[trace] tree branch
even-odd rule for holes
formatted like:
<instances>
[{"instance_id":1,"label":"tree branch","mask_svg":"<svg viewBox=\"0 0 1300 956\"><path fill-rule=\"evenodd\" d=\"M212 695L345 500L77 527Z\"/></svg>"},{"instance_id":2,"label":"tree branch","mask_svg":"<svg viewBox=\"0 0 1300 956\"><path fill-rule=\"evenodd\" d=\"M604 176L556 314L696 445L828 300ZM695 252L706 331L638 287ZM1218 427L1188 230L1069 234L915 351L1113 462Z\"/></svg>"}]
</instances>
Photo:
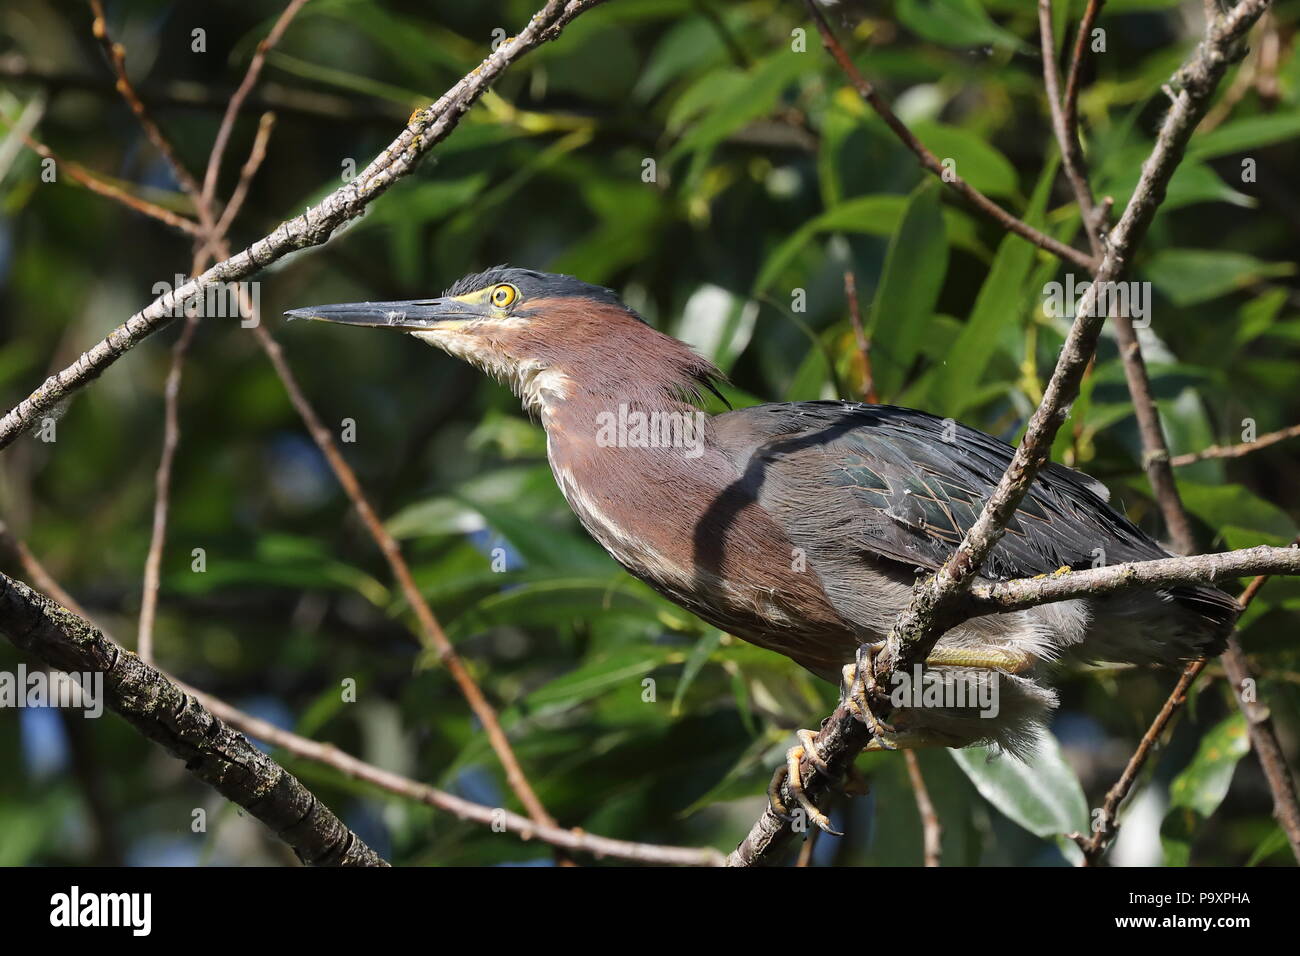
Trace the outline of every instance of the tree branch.
<instances>
[{"instance_id":1,"label":"tree branch","mask_svg":"<svg viewBox=\"0 0 1300 956\"><path fill-rule=\"evenodd\" d=\"M395 574L419 622L421 642L446 666L488 735L492 747L503 765L507 781L536 823L554 827L555 822L538 799L522 769L495 712L440 627L427 602L420 593L398 547L367 500L356 477L297 384L276 342L254 318L255 335L304 421ZM152 630L172 459L179 436L176 408L181 368L197 320L191 318L177 346L168 378L166 425L163 451L156 477L157 489L153 533L146 565L139 648L146 661L152 650ZM271 125L264 116L234 197L222 218L224 225L231 219L264 152ZM211 250L227 261L231 255L222 230L206 234L206 243L196 251L192 273L198 273ZM585 4L571 1L543 38L552 38L572 17L603 0L587 0ZM244 290L239 289L242 314L250 314L252 305ZM213 218L207 198L197 199L207 222ZM264 55L270 45L265 40L261 50ZM283 16L278 25L288 25ZM156 133L166 143L161 130Z\"/></svg>"},{"instance_id":2,"label":"tree branch","mask_svg":"<svg viewBox=\"0 0 1300 956\"><path fill-rule=\"evenodd\" d=\"M142 198L95 174L76 163L65 160L42 142L27 134L23 134L23 141L32 151L43 158L53 160L57 169L67 173L74 181L90 191L118 202L134 211L159 221L192 237L200 234L201 226L188 218ZM11 126L15 125L9 116L0 112L0 117Z\"/></svg>"},{"instance_id":3,"label":"tree branch","mask_svg":"<svg viewBox=\"0 0 1300 956\"><path fill-rule=\"evenodd\" d=\"M901 617L878 664L883 669L907 665L926 657L940 634L960 621L954 612L962 594L974 581L985 558L1000 539L1039 469L1047 462L1054 437L1067 416L1106 317L1095 314L1098 288L1121 277L1129 256L1141 242L1192 135L1243 37L1271 0L1243 0L1230 14L1208 25L1206 37L1172 79L1178 90L1124 213L1110 235L1107 251L1081 304L1044 395L1007 470L965 539L933 577L917 586L911 608Z\"/></svg>"},{"instance_id":4,"label":"tree branch","mask_svg":"<svg viewBox=\"0 0 1300 956\"><path fill-rule=\"evenodd\" d=\"M488 807L378 768L332 746L296 735L240 710L218 698L178 681L174 681L176 694L190 694L216 718L249 735L282 748L296 756L329 766L355 779L362 780L388 792L449 812L461 819L503 828L527 840L535 837L563 849L604 857L661 865L716 866L723 862L723 855L714 849L667 846L612 839L580 831L541 824L503 809ZM80 630L95 629L86 611L54 580L26 546L0 520L0 541L14 551L27 574L76 617L87 619L77 622ZM100 631L101 636L120 656L131 657L130 653L113 642L110 636ZM0 630L5 630L3 600L0 596ZM170 680L158 673L163 683Z\"/></svg>"},{"instance_id":5,"label":"tree branch","mask_svg":"<svg viewBox=\"0 0 1300 956\"><path fill-rule=\"evenodd\" d=\"M1209 662L1202 659L1188 664L1175 687L1148 729L1118 780L1107 793L1102 809L1102 814L1089 838L1077 833L1068 835L1080 848L1084 856L1083 866L1091 866L1097 863L1118 831L1118 810L1136 781L1138 773L1178 709L1185 703L1189 689ZM1261 574L1254 578L1237 600L1243 609L1249 606L1269 578L1268 574ZM1300 544L1300 538L1294 543Z\"/></svg>"},{"instance_id":6,"label":"tree branch","mask_svg":"<svg viewBox=\"0 0 1300 956\"><path fill-rule=\"evenodd\" d=\"M258 94L249 98L245 105L255 112L274 111L281 115L302 117L310 120L389 128L407 116L408 110L391 101L370 97L340 95L267 82L263 84ZM102 96L116 93L105 88L101 80L87 74L49 71L33 66L20 53L10 52L0 56L0 77L15 85L28 84L56 93L71 90ZM232 91L189 81L173 81L162 84L139 87L136 91L142 102L155 109L167 107L225 112Z\"/></svg>"},{"instance_id":7,"label":"tree branch","mask_svg":"<svg viewBox=\"0 0 1300 956\"><path fill-rule=\"evenodd\" d=\"M382 866L387 864L295 778L156 670L106 637L89 622L64 609L22 583L0 573L0 629L16 646L66 673L102 673L105 702L147 737L184 762L187 769L263 822L308 865Z\"/></svg>"},{"instance_id":8,"label":"tree branch","mask_svg":"<svg viewBox=\"0 0 1300 956\"><path fill-rule=\"evenodd\" d=\"M1054 131L1067 177L1079 205L1081 217L1094 259L1100 259L1103 251L1100 228L1077 133L1072 121L1068 119L1063 107L1053 32L1051 0L1039 0L1040 35L1043 63L1044 84Z\"/></svg>"},{"instance_id":9,"label":"tree branch","mask_svg":"<svg viewBox=\"0 0 1300 956\"><path fill-rule=\"evenodd\" d=\"M418 622L421 642L446 668L482 726L505 772L508 784L537 825L554 826L555 822L536 795L523 770L496 713L441 627L415 581L396 541L386 528L367 498L355 473L339 451L331 433L323 424L299 387L278 343L259 323L254 332L311 436L325 457L369 533L383 554Z\"/></svg>"},{"instance_id":10,"label":"tree branch","mask_svg":"<svg viewBox=\"0 0 1300 956\"><path fill-rule=\"evenodd\" d=\"M191 691L217 716L246 733L280 747L296 756L330 766L352 778L366 782L388 792L452 814L460 819L503 829L525 840L536 838L565 850L656 865L701 866L720 866L724 859L721 853L710 848L701 849L641 843L603 837L580 830L540 824L522 815L476 803L371 765L329 744L324 744L299 736L238 710L225 702L198 691Z\"/></svg>"},{"instance_id":11,"label":"tree branch","mask_svg":"<svg viewBox=\"0 0 1300 956\"><path fill-rule=\"evenodd\" d=\"M1263 449L1284 440L1300 436L1300 423L1286 428L1257 437L1255 441L1225 446L1214 445L1197 452L1172 457L1168 460L1171 467L1183 467L1203 460L1237 458Z\"/></svg>"},{"instance_id":12,"label":"tree branch","mask_svg":"<svg viewBox=\"0 0 1300 956\"><path fill-rule=\"evenodd\" d=\"M1102 808L1102 813L1090 838L1077 833L1068 834L1084 854L1083 866L1094 866L1118 831L1117 818L1119 807L1130 791L1140 771L1177 711L1185 703L1190 687L1207 665L1207 659L1200 659L1187 664L1175 687L1139 743L1116 783L1108 790Z\"/></svg>"},{"instance_id":13,"label":"tree branch","mask_svg":"<svg viewBox=\"0 0 1300 956\"><path fill-rule=\"evenodd\" d=\"M1095 347L1105 317L1094 315L1099 284L1116 280L1145 234L1194 131L1244 35L1269 5L1269 0L1243 0L1230 13L1208 24L1205 38L1171 80L1177 91L1123 215L1110 234L1108 247L1070 329L1051 379L1007 470L965 539L935 575L914 587L912 605L900 617L888 639L886 650L876 658L876 672L888 687L888 672L925 658L941 634L962 621L969 612L965 592L975 581L984 559L1000 539L1039 469L1047 462L1054 436L1064 421ZM814 801L825 796L836 776L842 776L871 737L869 730L842 704L826 721L816 738L817 749L831 773L826 775L809 762L802 773L805 790ZM729 860L730 865L747 866L771 861L792 835L791 826L768 806ZM853 66L840 48L837 57L846 71ZM863 81L859 90L865 97L871 88ZM786 785L786 797L795 805Z\"/></svg>"},{"instance_id":14,"label":"tree branch","mask_svg":"<svg viewBox=\"0 0 1300 956\"><path fill-rule=\"evenodd\" d=\"M992 613L1023 609L1047 603L1141 588L1154 588L1196 584L1212 584L1248 575L1267 574L1300 575L1300 548L1258 546L1230 552L1193 556L1185 556L1060 573L1037 578L975 583L969 590L981 613Z\"/></svg>"},{"instance_id":15,"label":"tree branch","mask_svg":"<svg viewBox=\"0 0 1300 956\"><path fill-rule=\"evenodd\" d=\"M308 0L290 0L267 35L259 43L241 82L230 99L210 151L201 192L201 202L210 207L215 201L217 178L234 123L245 101L257 82L268 50L277 44L290 23ZM217 235L225 234L223 230L217 229Z\"/></svg>"},{"instance_id":16,"label":"tree branch","mask_svg":"<svg viewBox=\"0 0 1300 956\"><path fill-rule=\"evenodd\" d=\"M1078 97L1081 85L1081 72L1088 50L1087 43L1105 0L1089 0L1077 32L1068 74L1063 104L1064 126L1070 130L1078 130Z\"/></svg>"},{"instance_id":17,"label":"tree branch","mask_svg":"<svg viewBox=\"0 0 1300 956\"><path fill-rule=\"evenodd\" d=\"M274 113L266 112L261 117L249 155L241 169L239 180L214 229L215 236L225 237L235 218L245 202L253 178L264 160L270 136L275 124L276 118Z\"/></svg>"},{"instance_id":18,"label":"tree branch","mask_svg":"<svg viewBox=\"0 0 1300 956\"><path fill-rule=\"evenodd\" d=\"M916 752L912 750L905 750L904 755L910 782L913 790L923 830L924 862L925 867L940 867L941 861L943 828L927 789Z\"/></svg>"},{"instance_id":19,"label":"tree branch","mask_svg":"<svg viewBox=\"0 0 1300 956\"><path fill-rule=\"evenodd\" d=\"M116 77L116 87L132 111L147 137L167 162L181 188L194 201L202 228L206 231L212 228L213 222L201 198L199 185L154 120L132 85L125 67L125 51L121 44L114 42L108 32L106 19L101 0L88 0L93 15L92 32L99 43Z\"/></svg>"},{"instance_id":20,"label":"tree branch","mask_svg":"<svg viewBox=\"0 0 1300 956\"><path fill-rule=\"evenodd\" d=\"M198 277L154 300L78 358L76 362L55 374L0 419L0 448L6 447L58 405L95 378L131 348L173 321L183 306L217 283L238 281L270 265L291 252L324 244L338 228L361 214L367 206L415 168L421 158L454 129L462 115L512 63L538 45L556 37L569 22L604 0L549 0L516 37L503 43L432 105L416 112L400 135L354 179L299 216L285 222L241 252L211 267Z\"/></svg>"},{"instance_id":21,"label":"tree branch","mask_svg":"<svg viewBox=\"0 0 1300 956\"><path fill-rule=\"evenodd\" d=\"M867 102L905 146L915 154L923 167L936 175L955 192L961 195L977 209L1010 231L1066 261L1090 270L1097 264L1091 257L1043 233L1014 216L969 184L953 170L946 167L907 127L859 70L834 35L815 0L804 0L820 34L823 44L839 65L859 95Z\"/></svg>"}]
</instances>

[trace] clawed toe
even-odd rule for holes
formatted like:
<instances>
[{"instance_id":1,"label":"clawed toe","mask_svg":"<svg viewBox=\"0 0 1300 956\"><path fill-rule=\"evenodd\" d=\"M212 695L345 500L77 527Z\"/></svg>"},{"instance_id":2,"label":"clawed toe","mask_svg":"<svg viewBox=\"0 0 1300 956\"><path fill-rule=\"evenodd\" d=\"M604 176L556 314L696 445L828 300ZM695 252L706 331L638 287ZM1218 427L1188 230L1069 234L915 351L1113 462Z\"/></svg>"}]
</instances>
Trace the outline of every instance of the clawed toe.
<instances>
[{"instance_id":1,"label":"clawed toe","mask_svg":"<svg viewBox=\"0 0 1300 956\"><path fill-rule=\"evenodd\" d=\"M781 798L781 786L785 783L808 817L822 830L834 836L844 835L834 829L828 817L814 804L803 786L802 761L806 759L821 772L831 776L830 768L817 751L813 731L802 730L797 733L800 744L793 747L787 752L786 761L775 770L768 791L768 798L773 813L785 820L791 820L794 816Z\"/></svg>"},{"instance_id":2,"label":"clawed toe","mask_svg":"<svg viewBox=\"0 0 1300 956\"><path fill-rule=\"evenodd\" d=\"M871 698L877 689L874 671L874 658L883 645L864 644L859 646L855 663L844 666L842 673L844 685L843 690L845 704L858 720L869 728L875 738L880 739L894 735L898 731L894 727L878 718L872 709Z\"/></svg>"}]
</instances>

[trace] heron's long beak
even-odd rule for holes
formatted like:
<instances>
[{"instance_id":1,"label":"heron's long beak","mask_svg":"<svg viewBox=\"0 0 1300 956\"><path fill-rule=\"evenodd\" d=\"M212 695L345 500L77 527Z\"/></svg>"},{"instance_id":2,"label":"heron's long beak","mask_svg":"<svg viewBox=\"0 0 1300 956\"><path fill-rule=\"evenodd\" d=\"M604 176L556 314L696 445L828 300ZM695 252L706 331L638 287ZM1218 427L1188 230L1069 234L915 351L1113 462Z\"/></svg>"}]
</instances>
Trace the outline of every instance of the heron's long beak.
<instances>
[{"instance_id":1,"label":"heron's long beak","mask_svg":"<svg viewBox=\"0 0 1300 956\"><path fill-rule=\"evenodd\" d=\"M284 313L290 319L308 319L363 326L384 327L408 331L426 330L442 325L486 316L490 312L485 305L449 298L421 300L332 304L290 310Z\"/></svg>"}]
</instances>

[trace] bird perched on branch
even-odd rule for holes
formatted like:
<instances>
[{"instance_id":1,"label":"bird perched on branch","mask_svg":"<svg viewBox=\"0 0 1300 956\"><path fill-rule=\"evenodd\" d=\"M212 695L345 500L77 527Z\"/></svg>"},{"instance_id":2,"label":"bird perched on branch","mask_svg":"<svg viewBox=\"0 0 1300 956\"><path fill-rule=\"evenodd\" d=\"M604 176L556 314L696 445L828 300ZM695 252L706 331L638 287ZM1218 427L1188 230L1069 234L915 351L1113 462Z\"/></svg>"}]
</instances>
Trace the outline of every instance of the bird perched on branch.
<instances>
[{"instance_id":1,"label":"bird perched on branch","mask_svg":"<svg viewBox=\"0 0 1300 956\"><path fill-rule=\"evenodd\" d=\"M613 292L567 276L500 267L464 277L437 299L328 305L290 311L287 316L404 331L506 382L546 430L549 461L559 487L586 530L629 572L717 628L789 657L822 678L850 685L880 749L989 743L1023 753L1057 699L1043 679L1047 666L1064 660L1168 664L1220 653L1237 614L1237 602L1215 587L1190 586L1089 597L972 618L941 636L924 669L936 694L893 701L886 724L874 715L888 689L864 693L859 650L870 656L907 605L918 577L939 568L971 527L1014 454L1010 446L977 430L906 408L833 401L768 404L707 416L696 406L724 379L718 369L681 342L650 327ZM1052 463L1042 470L982 570L988 579L1023 578L1076 568L1168 557L1168 553L1108 505L1105 486L1078 472ZM991 677L997 690L993 707L977 692ZM819 760L807 731L800 733L805 757Z\"/></svg>"}]
</instances>

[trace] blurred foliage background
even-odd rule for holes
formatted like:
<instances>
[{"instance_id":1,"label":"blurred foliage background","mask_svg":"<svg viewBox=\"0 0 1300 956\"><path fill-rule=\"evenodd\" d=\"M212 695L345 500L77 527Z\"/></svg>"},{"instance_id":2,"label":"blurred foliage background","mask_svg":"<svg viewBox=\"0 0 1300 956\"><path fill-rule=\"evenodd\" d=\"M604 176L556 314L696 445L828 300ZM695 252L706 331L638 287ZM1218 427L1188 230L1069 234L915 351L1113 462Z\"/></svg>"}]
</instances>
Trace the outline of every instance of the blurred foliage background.
<instances>
[{"instance_id":1,"label":"blurred foliage background","mask_svg":"<svg viewBox=\"0 0 1300 956\"><path fill-rule=\"evenodd\" d=\"M732 375L731 402L861 396L863 378L844 293L845 271L856 274L880 398L954 417L1014 441L1039 398L1067 324L1043 312L1043 285L1065 274L1060 264L943 193L844 82L794 0L611 0L513 68L426 163L325 248L291 257L260 277L263 315L325 422L355 421L355 442L341 446L414 565L421 588L497 707L544 805L564 824L635 840L732 848L761 809L763 788L797 728L818 725L837 693L787 661L710 629L624 574L578 527L550 478L542 434L505 390L442 354L401 337L280 321L281 310L321 302L422 297L498 261L572 274L616 288L655 325L687 339ZM489 805L516 807L492 754L447 673L420 655L408 609L249 332L230 320L204 321L187 364L157 634L157 661L171 673L281 725ZM1251 54L1230 72L1132 269L1154 288L1153 322L1142 338L1175 455L1299 422L1300 64L1294 41L1300 2L1285 0L1252 35ZM169 208L190 207L118 96L80 1L8 0L0 14L4 125L0 193L0 404L7 408L154 297L152 287L188 270L189 240L69 182L42 183L39 160L8 133L14 116L38 110L34 134L60 153ZM311 0L275 50L229 150L221 191L233 186L262 108L275 108L279 122L232 239L238 249L325 195L389 143L413 108L429 103L532 15L535 1ZM920 138L978 188L1059 239L1082 242L1077 210L1060 174L1043 92L1034 5L1023 0L900 0L864 3L851 24L831 16L848 49ZM25 709L0 711L0 863L284 863L289 851L122 722ZM162 433L163 385L177 326L139 346L64 409L53 443L28 434L0 456L0 508L11 530L129 647L134 639ZM1174 682L1173 673L1104 669L1063 672L1052 740L1032 767L970 751L919 754L943 826L945 864L1066 864L1075 854L1059 834L1084 828ZM1111 863L1291 863L1221 670L1213 665L1139 782ZM202 170L226 99L281 4L136 0L106 5L133 79L190 168ZM1167 101L1160 90L1201 33L1201 2L1110 0L1100 20L1106 50L1090 55L1080 107L1094 192L1126 202ZM399 864L550 863L547 847L457 822L282 754L277 755L382 854ZM1205 548L1288 543L1300 514L1298 445L1282 443L1253 455L1178 470ZM1161 536L1114 340L1107 336L1055 454L1108 483L1115 502L1150 533ZM921 828L901 754L861 757L873 792L834 811L846 838L819 840L817 864L920 864ZM1251 606L1241 633L1294 766L1300 715L1299 581L1275 580ZM1071 37L1084 2L1057 2L1058 37ZM207 834L190 832L194 807L210 811ZM20 656L0 642L0 670L16 671ZM507 571L491 570L493 548L505 548ZM206 572L192 571L192 549L205 549ZM359 685L355 704L340 699L347 678Z\"/></svg>"}]
</instances>

